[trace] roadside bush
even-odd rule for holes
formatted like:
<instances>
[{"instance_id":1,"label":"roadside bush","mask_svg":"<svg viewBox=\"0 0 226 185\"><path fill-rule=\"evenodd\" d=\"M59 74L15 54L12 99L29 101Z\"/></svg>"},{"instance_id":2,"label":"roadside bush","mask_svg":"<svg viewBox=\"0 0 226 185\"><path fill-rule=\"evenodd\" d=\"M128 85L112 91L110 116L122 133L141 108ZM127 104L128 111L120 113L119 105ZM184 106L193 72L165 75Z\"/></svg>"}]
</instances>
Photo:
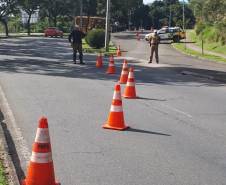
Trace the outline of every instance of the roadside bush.
<instances>
[{"instance_id":1,"label":"roadside bush","mask_svg":"<svg viewBox=\"0 0 226 185\"><path fill-rule=\"evenodd\" d=\"M90 46L98 49L104 47L105 37L105 31L102 29L94 29L90 31L89 31L85 39L86 39L86 41Z\"/></svg>"},{"instance_id":2,"label":"roadside bush","mask_svg":"<svg viewBox=\"0 0 226 185\"><path fill-rule=\"evenodd\" d=\"M198 22L195 27L195 31L198 36L205 28L206 26L207 25L201 22Z\"/></svg>"}]
</instances>

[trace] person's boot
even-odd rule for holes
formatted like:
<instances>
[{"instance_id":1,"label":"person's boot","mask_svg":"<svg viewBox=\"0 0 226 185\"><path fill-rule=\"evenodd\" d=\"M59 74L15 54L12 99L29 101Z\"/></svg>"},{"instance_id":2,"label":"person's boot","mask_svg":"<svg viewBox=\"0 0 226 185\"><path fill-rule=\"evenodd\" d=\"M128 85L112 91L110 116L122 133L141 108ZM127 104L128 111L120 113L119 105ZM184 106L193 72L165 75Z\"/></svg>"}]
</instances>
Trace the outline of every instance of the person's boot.
<instances>
[{"instance_id":1,"label":"person's boot","mask_svg":"<svg viewBox=\"0 0 226 185\"><path fill-rule=\"evenodd\" d=\"M83 56L79 56L80 61L80 65L81 63L82 65L86 63L83 62Z\"/></svg>"},{"instance_id":2,"label":"person's boot","mask_svg":"<svg viewBox=\"0 0 226 185\"><path fill-rule=\"evenodd\" d=\"M73 61L75 65L76 63L76 54L73 54Z\"/></svg>"}]
</instances>

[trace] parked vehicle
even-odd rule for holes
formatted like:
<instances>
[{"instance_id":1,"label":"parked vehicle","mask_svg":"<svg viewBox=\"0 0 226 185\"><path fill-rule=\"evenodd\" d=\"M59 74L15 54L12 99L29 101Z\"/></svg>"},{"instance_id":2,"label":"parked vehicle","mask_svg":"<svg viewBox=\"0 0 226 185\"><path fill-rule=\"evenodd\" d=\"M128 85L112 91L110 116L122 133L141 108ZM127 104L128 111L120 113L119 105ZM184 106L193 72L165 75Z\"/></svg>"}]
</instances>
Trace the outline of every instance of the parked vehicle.
<instances>
[{"instance_id":1,"label":"parked vehicle","mask_svg":"<svg viewBox=\"0 0 226 185\"><path fill-rule=\"evenodd\" d=\"M58 29L54 27L51 27L47 28L44 32L45 37L50 37L48 36L53 37L61 37L62 39L63 35L63 31L61 31Z\"/></svg>"},{"instance_id":2,"label":"parked vehicle","mask_svg":"<svg viewBox=\"0 0 226 185\"><path fill-rule=\"evenodd\" d=\"M160 40L173 40L173 42L181 42L179 41L186 38L186 35L184 31L179 27L165 27L157 31L158 36L159 34ZM153 33L148 33L150 34L145 35L145 40L148 40L149 36Z\"/></svg>"}]
</instances>

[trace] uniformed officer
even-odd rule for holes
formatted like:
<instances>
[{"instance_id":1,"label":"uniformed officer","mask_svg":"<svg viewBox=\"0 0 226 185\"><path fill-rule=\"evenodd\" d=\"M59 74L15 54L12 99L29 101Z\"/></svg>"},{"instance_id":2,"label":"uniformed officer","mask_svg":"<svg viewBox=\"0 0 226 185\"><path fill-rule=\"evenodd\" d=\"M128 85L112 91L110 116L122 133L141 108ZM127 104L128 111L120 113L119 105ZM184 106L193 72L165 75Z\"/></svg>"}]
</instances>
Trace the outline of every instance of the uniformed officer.
<instances>
[{"instance_id":1,"label":"uniformed officer","mask_svg":"<svg viewBox=\"0 0 226 185\"><path fill-rule=\"evenodd\" d=\"M80 31L78 26L76 25L73 30L70 34L68 39L71 44L71 45L73 49L73 60L76 65L76 59L77 51L79 52L79 56L80 64L86 64L83 62L83 58L82 43L82 38L86 37L85 36L85 34L81 31Z\"/></svg>"},{"instance_id":2,"label":"uniformed officer","mask_svg":"<svg viewBox=\"0 0 226 185\"><path fill-rule=\"evenodd\" d=\"M152 63L153 57L154 52L155 54L156 63L159 63L158 48L158 44L159 46L160 39L157 33L157 30L154 30L153 34L150 34L149 41L151 49L151 54L150 59L148 63Z\"/></svg>"}]
</instances>

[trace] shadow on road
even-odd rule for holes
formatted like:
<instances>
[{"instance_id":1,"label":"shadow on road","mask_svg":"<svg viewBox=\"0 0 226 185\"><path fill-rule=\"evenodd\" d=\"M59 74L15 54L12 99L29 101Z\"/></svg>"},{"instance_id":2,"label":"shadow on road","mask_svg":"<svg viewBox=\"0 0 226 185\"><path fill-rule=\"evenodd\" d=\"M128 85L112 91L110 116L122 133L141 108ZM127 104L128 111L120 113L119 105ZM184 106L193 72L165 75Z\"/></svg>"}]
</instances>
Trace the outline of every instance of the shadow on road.
<instances>
[{"instance_id":1,"label":"shadow on road","mask_svg":"<svg viewBox=\"0 0 226 185\"><path fill-rule=\"evenodd\" d=\"M116 81L118 80L121 72L122 60L116 59L116 75L107 75L106 72L108 65L108 58L105 58L104 63L104 67L101 69L97 69L95 65L96 56L85 54L84 59L87 64L83 66L76 64L76 65L72 63L72 50L64 39L42 39L38 40L34 38L26 39L22 40L18 39L12 40L8 40L5 44L4 42L0 44L0 55L5 55L0 60L0 71L8 73L19 73L44 75L64 77L105 80ZM213 70L199 69L193 68L189 65L171 65L169 66L165 65L152 67L135 65L141 62L135 61L128 61L135 66L135 72L136 82L142 84L147 85L156 84L178 86L195 86L199 87L200 85L213 86L223 86L221 79L226 79L226 72L222 72ZM189 71L193 73L213 75L217 77L213 80L219 80L218 82L200 77L194 77L190 75L183 75L182 71ZM191 84L192 82L201 83L197 85Z\"/></svg>"},{"instance_id":2,"label":"shadow on road","mask_svg":"<svg viewBox=\"0 0 226 185\"><path fill-rule=\"evenodd\" d=\"M141 97L137 97L137 99L144 100L157 101L168 101L165 99L161 99L149 98Z\"/></svg>"},{"instance_id":3,"label":"shadow on road","mask_svg":"<svg viewBox=\"0 0 226 185\"><path fill-rule=\"evenodd\" d=\"M125 131L134 132L146 134L157 135L166 136L170 136L172 135L157 132L148 131L134 128L129 128Z\"/></svg>"}]
</instances>

